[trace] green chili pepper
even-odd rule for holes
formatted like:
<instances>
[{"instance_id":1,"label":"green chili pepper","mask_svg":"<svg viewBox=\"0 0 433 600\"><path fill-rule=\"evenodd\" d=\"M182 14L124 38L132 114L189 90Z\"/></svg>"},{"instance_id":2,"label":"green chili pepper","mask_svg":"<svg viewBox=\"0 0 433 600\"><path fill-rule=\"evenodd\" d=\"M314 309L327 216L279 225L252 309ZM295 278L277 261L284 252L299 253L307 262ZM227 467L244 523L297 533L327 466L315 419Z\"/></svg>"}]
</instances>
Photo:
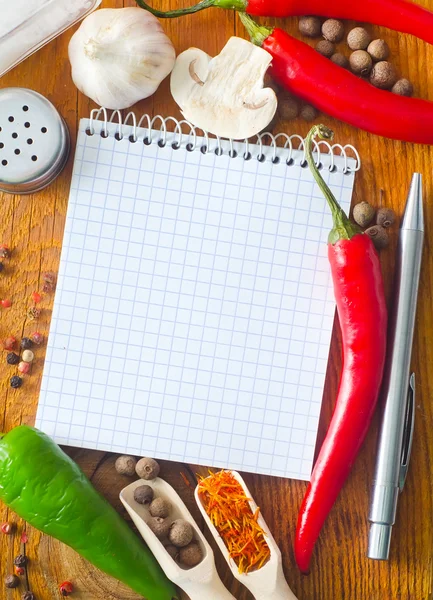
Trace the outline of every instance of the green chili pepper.
<instances>
[{"instance_id":1,"label":"green chili pepper","mask_svg":"<svg viewBox=\"0 0 433 600\"><path fill-rule=\"evenodd\" d=\"M67 544L99 569L121 581L148 600L174 600L176 593L174 586L165 576L151 552L132 531L121 517L113 508L95 489L76 464L45 434L28 426L19 426L0 439L0 499L20 516L37 529Z\"/></svg>"}]
</instances>

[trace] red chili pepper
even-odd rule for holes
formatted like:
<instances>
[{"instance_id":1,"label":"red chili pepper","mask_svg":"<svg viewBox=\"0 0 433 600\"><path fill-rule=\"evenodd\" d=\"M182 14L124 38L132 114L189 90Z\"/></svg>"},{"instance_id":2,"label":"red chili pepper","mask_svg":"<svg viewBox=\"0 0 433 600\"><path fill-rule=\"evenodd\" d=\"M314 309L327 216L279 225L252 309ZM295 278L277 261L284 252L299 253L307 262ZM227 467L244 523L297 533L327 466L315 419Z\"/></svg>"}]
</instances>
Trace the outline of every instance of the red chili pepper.
<instances>
[{"instance_id":1,"label":"red chili pepper","mask_svg":"<svg viewBox=\"0 0 433 600\"><path fill-rule=\"evenodd\" d=\"M259 25L246 14L241 13L241 18L255 44L261 46L271 54L273 59L269 72L274 79L292 93L317 107L321 111L358 128L386 137L414 143L433 144L433 103L425 100L400 96L379 89L330 61L306 44L290 36L279 28L271 29Z\"/></svg>"},{"instance_id":2,"label":"red chili pepper","mask_svg":"<svg viewBox=\"0 0 433 600\"><path fill-rule=\"evenodd\" d=\"M150 7L143 0L137 0L138 5L150 11L155 15L162 18L177 17L197 12L210 7L233 9L255 16L282 17L312 15L359 21L379 25L405 33L412 34L428 42L433 44L433 13L422 7L406 0L242 0L203 0L192 7L164 12L156 10Z\"/></svg>"},{"instance_id":3,"label":"red chili pepper","mask_svg":"<svg viewBox=\"0 0 433 600\"><path fill-rule=\"evenodd\" d=\"M311 153L312 138L317 134L324 139L332 139L333 132L320 124L314 127L306 138L306 158L316 180L324 194L332 212L334 225L328 240L328 252L343 343L343 369L336 404L329 428L313 470L312 477L301 507L298 520L295 543L295 557L301 571L308 572L313 549L322 527L336 499L348 476L368 430L377 401L383 373L386 350L387 313L380 261L371 239L352 224L321 177Z\"/></svg>"}]
</instances>

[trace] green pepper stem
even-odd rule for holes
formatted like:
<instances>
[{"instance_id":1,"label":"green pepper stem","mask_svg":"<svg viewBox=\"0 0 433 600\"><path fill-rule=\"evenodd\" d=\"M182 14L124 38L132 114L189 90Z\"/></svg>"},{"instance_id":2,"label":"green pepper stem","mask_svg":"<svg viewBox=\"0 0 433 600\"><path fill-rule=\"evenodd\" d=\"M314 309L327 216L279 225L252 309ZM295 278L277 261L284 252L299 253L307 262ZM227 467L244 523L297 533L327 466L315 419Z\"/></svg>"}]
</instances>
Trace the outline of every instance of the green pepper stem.
<instances>
[{"instance_id":1,"label":"green pepper stem","mask_svg":"<svg viewBox=\"0 0 433 600\"><path fill-rule=\"evenodd\" d=\"M332 140L334 135L333 131L324 125L317 125L312 127L305 140L305 154L308 165L318 185L325 197L332 214L333 222L333 228L330 233L328 240L332 245L341 239L350 239L361 231L356 225L351 222L341 207L330 189L322 177L320 173L313 157L313 141L316 134L320 138L326 140Z\"/></svg>"},{"instance_id":2,"label":"green pepper stem","mask_svg":"<svg viewBox=\"0 0 433 600\"><path fill-rule=\"evenodd\" d=\"M249 15L242 11L239 16L247 31L251 39L252 43L260 47L262 46L264 42L272 33L274 29L258 25Z\"/></svg>"},{"instance_id":3,"label":"green pepper stem","mask_svg":"<svg viewBox=\"0 0 433 600\"><path fill-rule=\"evenodd\" d=\"M240 11L245 11L247 4L247 0L202 0L197 4L190 7L163 12L153 8L142 0L136 0L136 3L142 8L147 10L159 18L174 18L183 16L201 11L210 7L218 7L228 9L232 9Z\"/></svg>"}]
</instances>

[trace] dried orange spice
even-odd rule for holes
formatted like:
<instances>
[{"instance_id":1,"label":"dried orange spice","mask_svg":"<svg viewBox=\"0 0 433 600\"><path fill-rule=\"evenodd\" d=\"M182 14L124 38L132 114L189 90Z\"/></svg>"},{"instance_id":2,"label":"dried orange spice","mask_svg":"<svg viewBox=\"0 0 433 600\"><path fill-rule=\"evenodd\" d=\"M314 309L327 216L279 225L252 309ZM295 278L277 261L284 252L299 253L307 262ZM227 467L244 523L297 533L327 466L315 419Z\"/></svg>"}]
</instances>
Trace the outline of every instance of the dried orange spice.
<instances>
[{"instance_id":1,"label":"dried orange spice","mask_svg":"<svg viewBox=\"0 0 433 600\"><path fill-rule=\"evenodd\" d=\"M240 573L247 573L261 568L270 559L270 549L265 538L265 532L258 523L260 508L253 513L250 506L249 501L241 485L230 471L220 471L200 480L198 489L198 493L206 512L228 549L230 557L234 560Z\"/></svg>"}]
</instances>

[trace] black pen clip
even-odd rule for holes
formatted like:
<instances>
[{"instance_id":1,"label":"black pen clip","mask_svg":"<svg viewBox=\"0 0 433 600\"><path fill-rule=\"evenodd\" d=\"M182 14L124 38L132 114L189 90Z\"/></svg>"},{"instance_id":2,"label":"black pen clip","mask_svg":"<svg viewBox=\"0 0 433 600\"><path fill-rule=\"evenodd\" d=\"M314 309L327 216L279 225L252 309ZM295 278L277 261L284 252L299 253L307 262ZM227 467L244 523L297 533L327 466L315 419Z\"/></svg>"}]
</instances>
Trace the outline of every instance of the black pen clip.
<instances>
[{"instance_id":1,"label":"black pen clip","mask_svg":"<svg viewBox=\"0 0 433 600\"><path fill-rule=\"evenodd\" d=\"M415 417L415 374L412 373L409 380L408 399L405 419L403 439L399 485L400 492L402 492L406 481L411 453L413 440Z\"/></svg>"}]
</instances>

